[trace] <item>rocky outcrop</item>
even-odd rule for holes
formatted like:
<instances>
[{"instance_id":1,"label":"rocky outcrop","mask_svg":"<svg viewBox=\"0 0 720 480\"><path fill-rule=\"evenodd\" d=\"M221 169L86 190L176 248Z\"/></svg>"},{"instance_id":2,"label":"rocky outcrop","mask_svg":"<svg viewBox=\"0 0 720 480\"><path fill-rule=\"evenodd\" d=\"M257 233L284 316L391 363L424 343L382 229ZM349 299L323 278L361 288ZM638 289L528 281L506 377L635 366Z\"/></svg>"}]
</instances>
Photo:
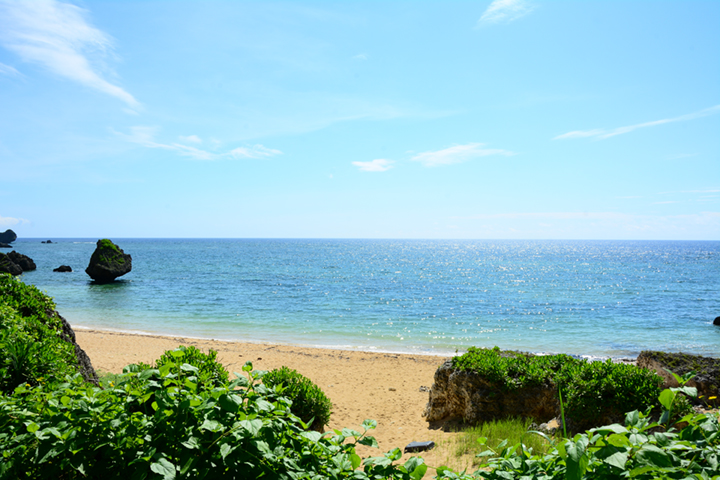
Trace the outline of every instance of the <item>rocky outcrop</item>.
<instances>
[{"instance_id":1,"label":"rocky outcrop","mask_svg":"<svg viewBox=\"0 0 720 480\"><path fill-rule=\"evenodd\" d=\"M62 323L62 331L61 338L74 346L75 355L78 362L79 370L85 380L86 381L98 385L99 381L98 377L92 365L90 358L82 348L77 344L75 334L67 320L56 312L52 313L58 316Z\"/></svg>"},{"instance_id":2,"label":"rocky outcrop","mask_svg":"<svg viewBox=\"0 0 720 480\"><path fill-rule=\"evenodd\" d=\"M654 351L642 351L637 359L637 365L654 371L664 379L664 388L678 387L678 383L668 370L680 376L692 371L696 374L686 385L697 388L698 394L706 399L712 396L720 396L720 359L680 353L669 353ZM689 399L698 404L702 403L702 399Z\"/></svg>"},{"instance_id":3,"label":"rocky outcrop","mask_svg":"<svg viewBox=\"0 0 720 480\"><path fill-rule=\"evenodd\" d=\"M0 253L0 273L8 273L15 276L20 275L23 271L21 267L13 262L9 257L9 256L3 253Z\"/></svg>"},{"instance_id":4,"label":"rocky outcrop","mask_svg":"<svg viewBox=\"0 0 720 480\"><path fill-rule=\"evenodd\" d=\"M503 391L495 384L477 373L453 368L452 361L448 360L437 369L424 414L428 422L460 420L464 422L471 423L511 417L531 418L539 422L546 422L558 416L560 411L556 387L552 384L523 388L508 392Z\"/></svg>"},{"instance_id":5,"label":"rocky outcrop","mask_svg":"<svg viewBox=\"0 0 720 480\"><path fill-rule=\"evenodd\" d=\"M17 236L13 230L9 229L4 232L0 233L0 242L5 243L10 243L14 242L17 238Z\"/></svg>"},{"instance_id":6,"label":"rocky outcrop","mask_svg":"<svg viewBox=\"0 0 720 480\"><path fill-rule=\"evenodd\" d=\"M126 274L132 270L132 258L110 240L106 239L98 240L96 249L92 255L88 266L85 271L94 280L100 282L110 282L121 276Z\"/></svg>"},{"instance_id":7,"label":"rocky outcrop","mask_svg":"<svg viewBox=\"0 0 720 480\"><path fill-rule=\"evenodd\" d=\"M11 245L7 243L0 242L0 248L12 248L12 245Z\"/></svg>"},{"instance_id":8,"label":"rocky outcrop","mask_svg":"<svg viewBox=\"0 0 720 480\"><path fill-rule=\"evenodd\" d=\"M72 272L72 268L70 266L66 265L61 265L61 266L54 269L53 268L53 272Z\"/></svg>"},{"instance_id":9,"label":"rocky outcrop","mask_svg":"<svg viewBox=\"0 0 720 480\"><path fill-rule=\"evenodd\" d=\"M720 316L718 317L716 317L713 322L713 325L718 326L720 326Z\"/></svg>"},{"instance_id":10,"label":"rocky outcrop","mask_svg":"<svg viewBox=\"0 0 720 480\"><path fill-rule=\"evenodd\" d=\"M54 243L50 240L46 240L48 241L41 241L42 244L50 244Z\"/></svg>"},{"instance_id":11,"label":"rocky outcrop","mask_svg":"<svg viewBox=\"0 0 720 480\"><path fill-rule=\"evenodd\" d=\"M37 266L31 258L23 254L21 254L13 250L9 253L7 255L10 259L13 262L17 265L24 271L29 271L36 270Z\"/></svg>"}]
</instances>

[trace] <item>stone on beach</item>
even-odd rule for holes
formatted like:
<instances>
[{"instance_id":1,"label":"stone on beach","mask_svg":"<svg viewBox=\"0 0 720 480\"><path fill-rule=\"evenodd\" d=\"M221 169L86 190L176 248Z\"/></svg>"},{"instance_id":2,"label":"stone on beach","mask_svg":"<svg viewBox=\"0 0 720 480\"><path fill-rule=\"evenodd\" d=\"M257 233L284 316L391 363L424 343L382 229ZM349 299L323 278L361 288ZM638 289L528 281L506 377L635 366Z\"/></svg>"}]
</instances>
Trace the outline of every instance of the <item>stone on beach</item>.
<instances>
[{"instance_id":1,"label":"stone on beach","mask_svg":"<svg viewBox=\"0 0 720 480\"><path fill-rule=\"evenodd\" d=\"M100 282L110 282L121 276L126 274L132 270L132 258L116 245L108 239L102 239L97 241L97 246L91 257L89 264L85 271L94 280Z\"/></svg>"}]
</instances>

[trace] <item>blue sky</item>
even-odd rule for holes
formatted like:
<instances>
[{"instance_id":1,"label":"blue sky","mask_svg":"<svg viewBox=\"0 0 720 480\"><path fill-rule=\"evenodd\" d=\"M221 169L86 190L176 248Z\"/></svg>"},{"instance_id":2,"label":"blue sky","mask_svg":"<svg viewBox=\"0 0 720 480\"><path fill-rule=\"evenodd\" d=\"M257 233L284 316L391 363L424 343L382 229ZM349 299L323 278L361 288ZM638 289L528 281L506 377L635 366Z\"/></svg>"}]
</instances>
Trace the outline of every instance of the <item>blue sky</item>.
<instances>
[{"instance_id":1,"label":"blue sky","mask_svg":"<svg viewBox=\"0 0 720 480\"><path fill-rule=\"evenodd\" d=\"M720 1L582 1L505 0L468 2L394 1L330 2L0 1L0 230L11 228L23 237L214 237L560 239L720 239Z\"/></svg>"}]
</instances>

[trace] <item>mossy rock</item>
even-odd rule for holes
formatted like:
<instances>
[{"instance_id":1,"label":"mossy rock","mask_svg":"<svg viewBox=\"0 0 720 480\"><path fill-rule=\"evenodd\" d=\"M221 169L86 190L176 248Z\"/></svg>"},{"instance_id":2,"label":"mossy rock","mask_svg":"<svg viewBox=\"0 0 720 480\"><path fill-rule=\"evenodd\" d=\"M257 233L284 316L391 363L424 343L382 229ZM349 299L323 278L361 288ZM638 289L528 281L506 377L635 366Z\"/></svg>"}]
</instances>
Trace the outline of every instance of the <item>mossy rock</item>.
<instances>
[{"instance_id":1,"label":"mossy rock","mask_svg":"<svg viewBox=\"0 0 720 480\"><path fill-rule=\"evenodd\" d=\"M88 266L85 271L94 280L98 282L110 282L132 270L132 258L110 240L106 239L98 240L96 249L92 255Z\"/></svg>"}]
</instances>

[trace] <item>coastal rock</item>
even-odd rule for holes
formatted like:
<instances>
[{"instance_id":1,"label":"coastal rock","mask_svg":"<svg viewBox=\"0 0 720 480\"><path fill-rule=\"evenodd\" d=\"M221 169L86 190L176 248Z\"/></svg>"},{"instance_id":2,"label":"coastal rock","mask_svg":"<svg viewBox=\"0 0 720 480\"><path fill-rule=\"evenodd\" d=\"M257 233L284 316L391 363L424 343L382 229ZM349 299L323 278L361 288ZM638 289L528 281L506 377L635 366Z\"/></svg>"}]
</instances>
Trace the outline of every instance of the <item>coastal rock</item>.
<instances>
[{"instance_id":1,"label":"coastal rock","mask_svg":"<svg viewBox=\"0 0 720 480\"><path fill-rule=\"evenodd\" d=\"M13 262L9 257L9 256L3 253L0 253L0 273L8 273L14 276L20 275L23 271L21 267Z\"/></svg>"},{"instance_id":2,"label":"coastal rock","mask_svg":"<svg viewBox=\"0 0 720 480\"><path fill-rule=\"evenodd\" d=\"M11 245L7 243L0 242L0 248L12 248L12 245Z\"/></svg>"},{"instance_id":3,"label":"coastal rock","mask_svg":"<svg viewBox=\"0 0 720 480\"><path fill-rule=\"evenodd\" d=\"M555 386L551 384L529 387L510 392L504 392L495 383L476 373L452 368L452 361L448 360L437 369L429 396L429 401L423 414L428 422L461 420L470 424L509 417L519 417L532 418L540 422L547 422L560 414L560 407Z\"/></svg>"},{"instance_id":4,"label":"coastal rock","mask_svg":"<svg viewBox=\"0 0 720 480\"><path fill-rule=\"evenodd\" d=\"M62 265L58 267L54 269L53 268L53 272L72 272L72 268L70 266L66 265Z\"/></svg>"},{"instance_id":5,"label":"coastal rock","mask_svg":"<svg viewBox=\"0 0 720 480\"><path fill-rule=\"evenodd\" d=\"M41 241L42 244L50 244L54 243L50 240L46 240L48 241Z\"/></svg>"},{"instance_id":6,"label":"coastal rock","mask_svg":"<svg viewBox=\"0 0 720 480\"><path fill-rule=\"evenodd\" d=\"M94 280L100 282L109 282L131 271L132 267L132 258L116 245L108 239L98 240L96 249L92 255L88 266L85 271Z\"/></svg>"},{"instance_id":7,"label":"coastal rock","mask_svg":"<svg viewBox=\"0 0 720 480\"><path fill-rule=\"evenodd\" d=\"M637 359L637 365L644 368L654 371L665 380L663 388L679 387L678 383L673 376L667 369L681 376L691 371L697 374L686 385L697 388L698 396L702 396L706 399L712 396L720 396L720 359L680 353L669 353L654 351L642 351ZM694 403L702 403L702 399L689 399Z\"/></svg>"},{"instance_id":8,"label":"coastal rock","mask_svg":"<svg viewBox=\"0 0 720 480\"><path fill-rule=\"evenodd\" d=\"M29 271L36 270L37 266L31 258L23 254L21 254L13 250L7 255L10 259L24 271Z\"/></svg>"},{"instance_id":9,"label":"coastal rock","mask_svg":"<svg viewBox=\"0 0 720 480\"><path fill-rule=\"evenodd\" d=\"M99 385L99 380L89 357L83 349L77 344L75 334L72 328L65 318L55 311L52 313L58 316L62 322L63 330L61 336L62 339L70 343L74 346L75 354L79 367L81 373L85 381L98 385Z\"/></svg>"},{"instance_id":10,"label":"coastal rock","mask_svg":"<svg viewBox=\"0 0 720 480\"><path fill-rule=\"evenodd\" d=\"M720 316L718 317L716 317L713 322L713 325L718 326L720 326Z\"/></svg>"},{"instance_id":11,"label":"coastal rock","mask_svg":"<svg viewBox=\"0 0 720 480\"><path fill-rule=\"evenodd\" d=\"M4 232L0 233L0 242L5 243L10 243L14 242L17 238L16 234L13 230L9 229Z\"/></svg>"}]
</instances>

